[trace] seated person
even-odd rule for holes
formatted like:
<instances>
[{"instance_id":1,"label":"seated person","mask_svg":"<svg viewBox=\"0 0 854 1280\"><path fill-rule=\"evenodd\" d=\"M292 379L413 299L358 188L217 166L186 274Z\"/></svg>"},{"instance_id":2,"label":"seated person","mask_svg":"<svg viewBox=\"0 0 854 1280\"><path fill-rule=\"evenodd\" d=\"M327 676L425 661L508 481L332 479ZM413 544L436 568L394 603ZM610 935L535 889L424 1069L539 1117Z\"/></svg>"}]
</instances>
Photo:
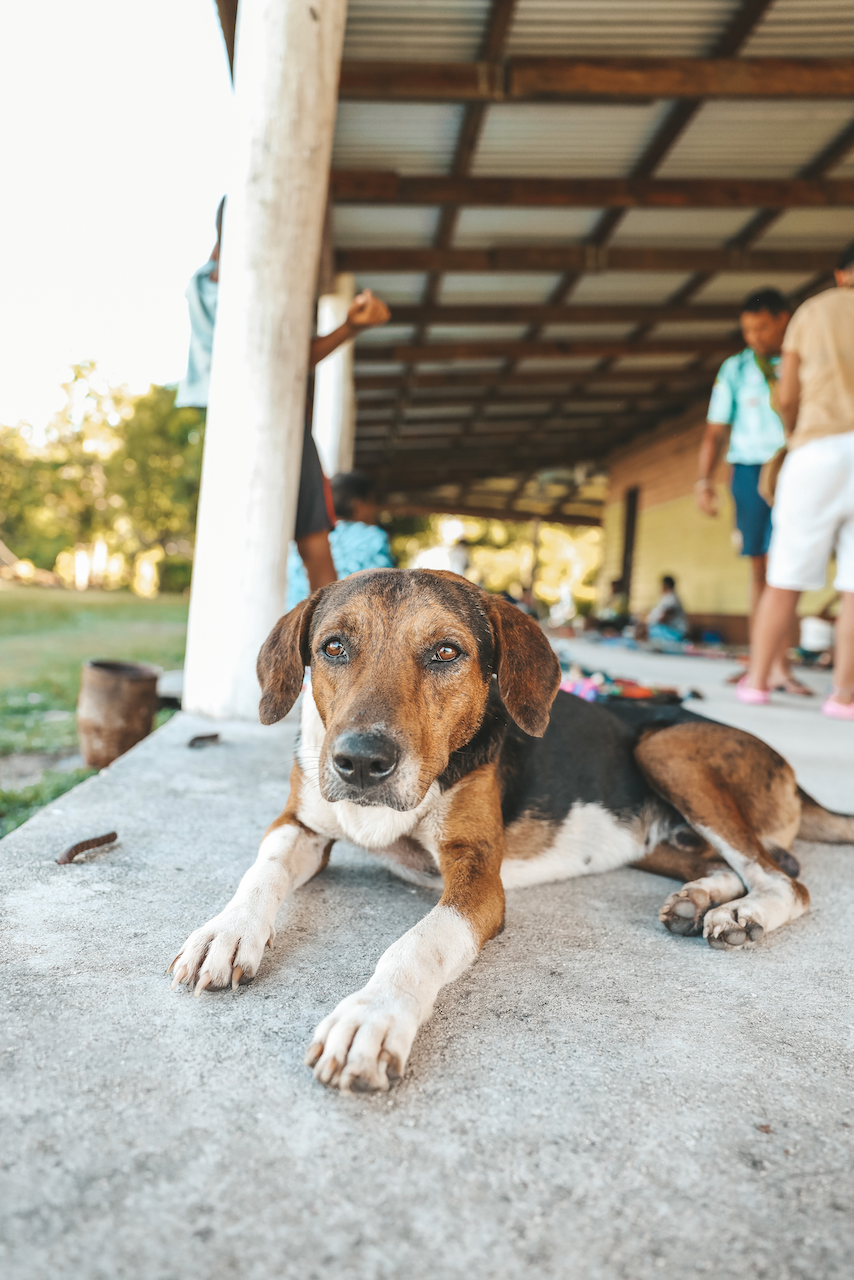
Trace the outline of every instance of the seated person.
<instances>
[{"instance_id":1,"label":"seated person","mask_svg":"<svg viewBox=\"0 0 854 1280\"><path fill-rule=\"evenodd\" d=\"M338 580L362 569L394 567L395 563L385 531L376 524L378 512L372 480L361 472L338 473L331 481L331 490L336 522L328 537L331 553ZM296 548L292 543L288 563L287 611L291 609L309 594L309 581Z\"/></svg>"},{"instance_id":2,"label":"seated person","mask_svg":"<svg viewBox=\"0 0 854 1280\"><path fill-rule=\"evenodd\" d=\"M628 606L628 599L622 579L617 579L611 581L611 594L609 600L596 611L595 617L591 620L594 627L601 631L612 632L619 632L632 621Z\"/></svg>"},{"instance_id":3,"label":"seated person","mask_svg":"<svg viewBox=\"0 0 854 1280\"><path fill-rule=\"evenodd\" d=\"M668 574L661 578L662 596L658 603L649 613L646 620L649 640L684 641L687 631L687 620L685 612L676 592L674 578Z\"/></svg>"}]
</instances>

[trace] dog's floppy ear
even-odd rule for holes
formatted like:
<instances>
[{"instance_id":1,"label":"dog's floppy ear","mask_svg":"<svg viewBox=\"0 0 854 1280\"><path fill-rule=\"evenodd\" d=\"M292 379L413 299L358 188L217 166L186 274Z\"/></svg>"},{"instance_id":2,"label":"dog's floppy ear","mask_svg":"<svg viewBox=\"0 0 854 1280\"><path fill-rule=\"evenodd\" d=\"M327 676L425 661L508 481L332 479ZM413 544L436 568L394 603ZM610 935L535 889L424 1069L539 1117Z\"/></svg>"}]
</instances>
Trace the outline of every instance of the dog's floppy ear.
<instances>
[{"instance_id":1,"label":"dog's floppy ear","mask_svg":"<svg viewBox=\"0 0 854 1280\"><path fill-rule=\"evenodd\" d=\"M263 644L258 657L256 671L262 694L259 706L260 721L266 725L276 723L286 716L296 702L303 685L305 667L310 664L308 638L311 621L321 592L315 592L278 621Z\"/></svg>"},{"instance_id":2,"label":"dog's floppy ear","mask_svg":"<svg viewBox=\"0 0 854 1280\"><path fill-rule=\"evenodd\" d=\"M496 652L495 661L500 696L508 712L520 728L531 736L543 737L549 722L550 710L560 683L560 667L555 654L537 623L512 604L499 597L489 595L488 614L494 636Z\"/></svg>"}]
</instances>

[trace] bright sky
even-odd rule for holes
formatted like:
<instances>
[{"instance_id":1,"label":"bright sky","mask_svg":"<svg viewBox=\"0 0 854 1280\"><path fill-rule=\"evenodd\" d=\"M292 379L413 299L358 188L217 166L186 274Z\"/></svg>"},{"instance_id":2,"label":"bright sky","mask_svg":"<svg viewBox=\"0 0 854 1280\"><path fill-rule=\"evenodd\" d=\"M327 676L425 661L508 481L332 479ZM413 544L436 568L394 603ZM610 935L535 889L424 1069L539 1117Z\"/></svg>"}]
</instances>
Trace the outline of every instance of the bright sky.
<instances>
[{"instance_id":1,"label":"bright sky","mask_svg":"<svg viewBox=\"0 0 854 1280\"><path fill-rule=\"evenodd\" d=\"M5 8L0 53L0 347L0 424L26 420L40 427L63 400L60 388L71 360L93 359L110 379L137 388L178 380L186 367L188 327L184 290L190 276L208 257L215 238L214 213L226 186L231 142L231 93L227 62L212 0L28 0Z\"/></svg>"}]
</instances>

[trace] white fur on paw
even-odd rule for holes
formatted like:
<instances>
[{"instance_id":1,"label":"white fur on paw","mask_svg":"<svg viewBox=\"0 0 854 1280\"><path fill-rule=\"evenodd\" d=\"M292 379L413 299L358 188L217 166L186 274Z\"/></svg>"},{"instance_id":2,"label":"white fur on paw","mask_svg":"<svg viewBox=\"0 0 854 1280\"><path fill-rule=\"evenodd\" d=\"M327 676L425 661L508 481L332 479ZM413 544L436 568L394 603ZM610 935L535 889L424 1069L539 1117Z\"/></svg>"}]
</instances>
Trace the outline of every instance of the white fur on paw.
<instances>
[{"instance_id":1,"label":"white fur on paw","mask_svg":"<svg viewBox=\"0 0 854 1280\"><path fill-rule=\"evenodd\" d=\"M704 936L711 946L717 949L730 949L742 947L747 943L758 942L765 932L762 909L760 903L744 898L735 902L717 907L707 912L704 922Z\"/></svg>"},{"instance_id":2,"label":"white fur on paw","mask_svg":"<svg viewBox=\"0 0 854 1280\"><path fill-rule=\"evenodd\" d=\"M190 935L172 965L173 976L172 989L182 983L195 988L196 995L209 986L215 988L232 986L236 988L242 978L251 979L257 973L265 947L271 943L275 931L265 921L246 909L231 907L224 911Z\"/></svg>"},{"instance_id":3,"label":"white fur on paw","mask_svg":"<svg viewBox=\"0 0 854 1280\"><path fill-rule=\"evenodd\" d=\"M711 907L744 896L744 886L737 875L730 871L716 871L710 875L686 884L667 898L659 913L659 920L674 934L685 936L697 936L703 932L703 920Z\"/></svg>"},{"instance_id":4,"label":"white fur on paw","mask_svg":"<svg viewBox=\"0 0 854 1280\"><path fill-rule=\"evenodd\" d=\"M306 1064L312 1067L316 1078L321 1083L348 1092L387 1091L392 1083L402 1075L420 1022L417 1000L403 993L367 987L343 1000L318 1026L306 1055Z\"/></svg>"}]
</instances>

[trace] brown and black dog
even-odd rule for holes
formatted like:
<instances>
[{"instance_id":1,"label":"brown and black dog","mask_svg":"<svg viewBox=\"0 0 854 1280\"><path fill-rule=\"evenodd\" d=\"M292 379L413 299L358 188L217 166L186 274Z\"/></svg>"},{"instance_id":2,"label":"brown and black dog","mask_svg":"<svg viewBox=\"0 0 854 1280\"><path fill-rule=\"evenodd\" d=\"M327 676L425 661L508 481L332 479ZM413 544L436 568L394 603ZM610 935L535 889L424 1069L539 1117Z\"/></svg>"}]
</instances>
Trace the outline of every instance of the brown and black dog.
<instances>
[{"instance_id":1,"label":"brown and black dog","mask_svg":"<svg viewBox=\"0 0 854 1280\"><path fill-rule=\"evenodd\" d=\"M558 661L538 625L514 607L448 572L379 570L362 572L316 592L276 624L258 660L262 722L275 723L291 710L311 666L287 807L262 840L258 856L226 909L189 937L174 963L174 985L233 986L256 975L283 899L325 867L334 841L345 838L386 858L404 878L444 887L438 906L385 952L364 989L346 998L318 1027L306 1059L320 1082L347 1090L383 1090L403 1071L417 1030L430 1015L439 989L462 974L503 924L506 888L548 882L631 864L688 882L665 901L659 917L673 934L704 935L715 948L739 948L803 914L810 900L789 850L794 838L854 843L854 817L829 813L798 788L791 768L773 749L747 733L675 709L627 709L626 718L558 691Z\"/></svg>"}]
</instances>

